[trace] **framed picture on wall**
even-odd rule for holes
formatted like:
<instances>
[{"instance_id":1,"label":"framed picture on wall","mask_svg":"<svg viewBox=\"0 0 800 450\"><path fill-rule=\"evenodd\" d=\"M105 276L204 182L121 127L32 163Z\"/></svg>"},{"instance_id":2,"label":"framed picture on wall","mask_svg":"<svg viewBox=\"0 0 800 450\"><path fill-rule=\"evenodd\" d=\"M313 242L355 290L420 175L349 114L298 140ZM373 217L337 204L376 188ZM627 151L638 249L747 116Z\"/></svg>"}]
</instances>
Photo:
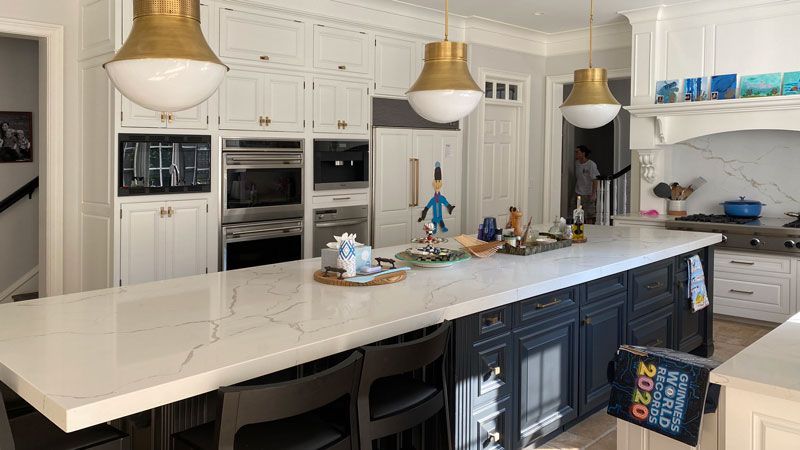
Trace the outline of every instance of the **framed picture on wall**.
<instances>
[{"instance_id":1,"label":"framed picture on wall","mask_svg":"<svg viewBox=\"0 0 800 450\"><path fill-rule=\"evenodd\" d=\"M32 140L33 134L32 112L18 112L0 111L0 163L21 162L29 162L33 161L33 144Z\"/></svg>"}]
</instances>

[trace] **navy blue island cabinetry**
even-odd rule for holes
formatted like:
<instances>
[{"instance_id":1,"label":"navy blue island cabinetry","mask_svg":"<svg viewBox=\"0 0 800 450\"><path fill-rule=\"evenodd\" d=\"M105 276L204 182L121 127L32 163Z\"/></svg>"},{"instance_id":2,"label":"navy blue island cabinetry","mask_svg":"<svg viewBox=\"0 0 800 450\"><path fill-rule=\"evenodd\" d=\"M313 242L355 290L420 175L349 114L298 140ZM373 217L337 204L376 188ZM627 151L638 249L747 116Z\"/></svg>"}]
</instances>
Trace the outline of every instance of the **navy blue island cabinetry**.
<instances>
[{"instance_id":1,"label":"navy blue island cabinetry","mask_svg":"<svg viewBox=\"0 0 800 450\"><path fill-rule=\"evenodd\" d=\"M453 347L453 394L455 446L459 450L516 450L535 447L606 406L609 397L608 366L620 344L628 344L666 347L707 356L713 353L711 307L696 313L692 311L687 292L687 259L699 254L704 266L709 292L713 294L713 252L707 248L686 254L476 314L456 320Z\"/></svg>"}]
</instances>

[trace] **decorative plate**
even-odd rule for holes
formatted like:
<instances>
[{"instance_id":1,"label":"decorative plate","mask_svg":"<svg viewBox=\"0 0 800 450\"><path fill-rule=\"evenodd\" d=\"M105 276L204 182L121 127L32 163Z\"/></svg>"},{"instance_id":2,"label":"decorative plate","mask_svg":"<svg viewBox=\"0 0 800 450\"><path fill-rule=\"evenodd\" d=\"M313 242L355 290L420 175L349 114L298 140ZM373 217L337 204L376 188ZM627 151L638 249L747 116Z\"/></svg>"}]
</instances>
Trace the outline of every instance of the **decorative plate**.
<instances>
[{"instance_id":1,"label":"decorative plate","mask_svg":"<svg viewBox=\"0 0 800 450\"><path fill-rule=\"evenodd\" d=\"M434 268L438 268L449 267L453 265L471 259L470 255L462 250L448 250L447 256L430 254L424 255L413 253L409 249L394 255L398 260L412 264L419 267Z\"/></svg>"},{"instance_id":2,"label":"decorative plate","mask_svg":"<svg viewBox=\"0 0 800 450\"><path fill-rule=\"evenodd\" d=\"M411 243L418 244L426 244L429 242L428 241L426 237L419 237L411 240ZM443 238L435 237L433 239L432 245L436 245L449 242L447 238Z\"/></svg>"}]
</instances>

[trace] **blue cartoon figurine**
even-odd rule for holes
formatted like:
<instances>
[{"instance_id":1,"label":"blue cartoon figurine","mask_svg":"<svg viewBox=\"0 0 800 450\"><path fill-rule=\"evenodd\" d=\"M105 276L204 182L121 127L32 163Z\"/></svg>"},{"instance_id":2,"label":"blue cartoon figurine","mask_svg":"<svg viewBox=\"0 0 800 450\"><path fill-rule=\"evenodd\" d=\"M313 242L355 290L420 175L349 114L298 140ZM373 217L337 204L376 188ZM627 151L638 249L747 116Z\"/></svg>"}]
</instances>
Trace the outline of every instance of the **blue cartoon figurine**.
<instances>
[{"instance_id":1,"label":"blue cartoon figurine","mask_svg":"<svg viewBox=\"0 0 800 450\"><path fill-rule=\"evenodd\" d=\"M446 206L450 216L456 207L448 202L445 196L441 194L442 182L442 174L441 165L438 161L435 163L433 187L435 192L433 196L422 211L421 215L417 222L424 221L429 210L433 210L432 222L434 227L433 232L435 235L439 229L446 233L448 230L444 223L443 216L442 205Z\"/></svg>"}]
</instances>

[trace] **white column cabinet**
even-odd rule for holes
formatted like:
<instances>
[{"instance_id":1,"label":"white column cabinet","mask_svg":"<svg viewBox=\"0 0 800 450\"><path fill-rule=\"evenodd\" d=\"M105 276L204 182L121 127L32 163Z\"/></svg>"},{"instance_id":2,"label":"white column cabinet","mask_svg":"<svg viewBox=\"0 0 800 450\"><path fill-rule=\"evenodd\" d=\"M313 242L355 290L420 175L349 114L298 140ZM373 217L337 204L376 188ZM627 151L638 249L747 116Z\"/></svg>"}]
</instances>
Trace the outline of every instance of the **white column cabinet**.
<instances>
[{"instance_id":1,"label":"white column cabinet","mask_svg":"<svg viewBox=\"0 0 800 450\"><path fill-rule=\"evenodd\" d=\"M369 107L369 86L365 83L355 82L324 78L315 78L313 87L314 93L314 131L320 133L363 134L368 133Z\"/></svg>"},{"instance_id":2,"label":"white column cabinet","mask_svg":"<svg viewBox=\"0 0 800 450\"><path fill-rule=\"evenodd\" d=\"M443 187L441 192L456 209L451 216L445 209L442 213L449 233L438 232L437 236L454 236L461 233L460 213L461 201L461 179L460 133L451 131L394 129L381 128L375 130L374 149L375 166L374 201L374 244L376 248L408 243L412 238L421 234L421 225L418 220L423 209L434 194L433 185L435 163L441 163L443 179ZM425 221L432 221L433 212L429 211Z\"/></svg>"},{"instance_id":3,"label":"white column cabinet","mask_svg":"<svg viewBox=\"0 0 800 450\"><path fill-rule=\"evenodd\" d=\"M168 202L126 203L121 206L120 247L120 285L128 285L205 273L207 269L207 200L181 200Z\"/></svg>"},{"instance_id":4,"label":"white column cabinet","mask_svg":"<svg viewBox=\"0 0 800 450\"><path fill-rule=\"evenodd\" d=\"M369 74L369 39L367 33L360 31L342 29L318 24L314 28L314 67L320 69L327 69L345 73Z\"/></svg>"},{"instance_id":5,"label":"white column cabinet","mask_svg":"<svg viewBox=\"0 0 800 450\"><path fill-rule=\"evenodd\" d=\"M419 53L419 44L415 41L377 35L375 39L375 95L382 95L403 97L419 75L420 66L419 62L422 57Z\"/></svg>"},{"instance_id":6,"label":"white column cabinet","mask_svg":"<svg viewBox=\"0 0 800 450\"><path fill-rule=\"evenodd\" d=\"M297 75L268 74L260 71L240 70L231 70L220 88L220 107L219 128L226 130L271 131L301 131L304 127L304 105L305 77Z\"/></svg>"}]
</instances>

